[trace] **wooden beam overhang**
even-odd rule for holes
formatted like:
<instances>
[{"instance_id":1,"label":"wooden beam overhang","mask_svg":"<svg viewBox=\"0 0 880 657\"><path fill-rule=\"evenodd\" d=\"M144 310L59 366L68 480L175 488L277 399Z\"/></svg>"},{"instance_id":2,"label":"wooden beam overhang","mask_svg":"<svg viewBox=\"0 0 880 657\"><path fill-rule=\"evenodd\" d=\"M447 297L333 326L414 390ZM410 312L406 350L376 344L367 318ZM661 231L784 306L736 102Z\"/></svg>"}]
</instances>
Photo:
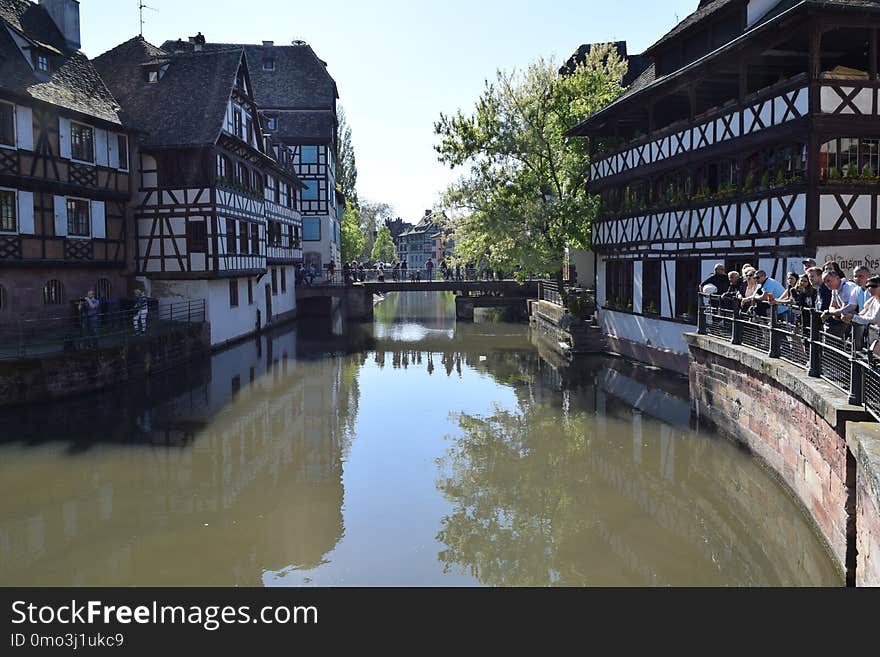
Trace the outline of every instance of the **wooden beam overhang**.
<instances>
[{"instance_id":1,"label":"wooden beam overhang","mask_svg":"<svg viewBox=\"0 0 880 657\"><path fill-rule=\"evenodd\" d=\"M740 61L744 58L751 60L777 45L791 39L808 20L820 17L819 30L825 30L846 27L865 29L871 22L880 23L880 5L876 9L831 5L815 0L805 0L763 24L745 33L716 50L670 74L657 80L642 90L622 98L596 113L568 131L567 136L594 136L603 134L602 130L609 125L603 119L622 112L635 102L641 106L653 102L660 102L663 96L674 93L705 76L704 70L712 71L711 65L724 67L726 61ZM848 15L844 20L833 15L842 13ZM819 66L814 63L813 71L817 78Z\"/></svg>"}]
</instances>

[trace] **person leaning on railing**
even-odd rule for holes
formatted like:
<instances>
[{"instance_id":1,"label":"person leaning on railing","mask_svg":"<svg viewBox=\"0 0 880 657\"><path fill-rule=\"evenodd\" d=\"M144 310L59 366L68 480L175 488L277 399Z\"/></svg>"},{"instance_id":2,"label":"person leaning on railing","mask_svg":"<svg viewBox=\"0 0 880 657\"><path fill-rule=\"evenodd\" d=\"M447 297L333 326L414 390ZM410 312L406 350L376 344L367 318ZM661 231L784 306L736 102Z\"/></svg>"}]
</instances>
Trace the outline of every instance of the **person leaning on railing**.
<instances>
[{"instance_id":1,"label":"person leaning on railing","mask_svg":"<svg viewBox=\"0 0 880 657\"><path fill-rule=\"evenodd\" d=\"M867 279L866 285L868 296L863 309L859 313L852 315L849 321L857 325L877 326L880 319L880 276L872 276Z\"/></svg>"},{"instance_id":2,"label":"person leaning on railing","mask_svg":"<svg viewBox=\"0 0 880 657\"><path fill-rule=\"evenodd\" d=\"M854 314L859 310L858 299L858 286L851 282L843 279L838 271L833 268L827 268L823 276L823 283L831 292L831 299L828 308L822 310L822 319L825 324L826 332L843 339L848 325L843 321L846 317Z\"/></svg>"}]
</instances>

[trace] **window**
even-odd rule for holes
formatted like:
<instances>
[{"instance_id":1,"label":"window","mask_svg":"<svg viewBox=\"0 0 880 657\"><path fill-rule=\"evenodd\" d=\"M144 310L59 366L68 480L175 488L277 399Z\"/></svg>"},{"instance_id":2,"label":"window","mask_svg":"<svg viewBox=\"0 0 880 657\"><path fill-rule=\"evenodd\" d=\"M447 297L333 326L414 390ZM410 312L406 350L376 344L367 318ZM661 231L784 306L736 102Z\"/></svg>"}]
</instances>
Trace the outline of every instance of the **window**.
<instances>
[{"instance_id":1,"label":"window","mask_svg":"<svg viewBox=\"0 0 880 657\"><path fill-rule=\"evenodd\" d=\"M820 153L820 175L823 180L854 179L862 178L869 179L877 177L880 173L880 140L876 139L852 138L841 138L827 142L822 145Z\"/></svg>"},{"instance_id":2,"label":"window","mask_svg":"<svg viewBox=\"0 0 880 657\"><path fill-rule=\"evenodd\" d=\"M273 296L278 294L277 268L271 268L271 288Z\"/></svg>"},{"instance_id":3,"label":"window","mask_svg":"<svg viewBox=\"0 0 880 657\"><path fill-rule=\"evenodd\" d=\"M280 271L281 289L281 293L286 293L287 289L286 276L286 270L283 266Z\"/></svg>"},{"instance_id":4,"label":"window","mask_svg":"<svg viewBox=\"0 0 880 657\"><path fill-rule=\"evenodd\" d=\"M61 282L53 279L46 283L43 289L43 299L44 305L61 305L63 302L63 287Z\"/></svg>"},{"instance_id":5,"label":"window","mask_svg":"<svg viewBox=\"0 0 880 657\"><path fill-rule=\"evenodd\" d=\"M117 135L119 169L127 171L129 167L128 139L126 135Z\"/></svg>"},{"instance_id":6,"label":"window","mask_svg":"<svg viewBox=\"0 0 880 657\"><path fill-rule=\"evenodd\" d=\"M302 200L319 200L319 190L318 181L314 180L310 180L308 181L304 181L305 188L302 191Z\"/></svg>"},{"instance_id":7,"label":"window","mask_svg":"<svg viewBox=\"0 0 880 657\"><path fill-rule=\"evenodd\" d=\"M695 324L697 319L698 289L701 279L701 271L700 260L695 259L676 260L676 274L675 287L676 293L675 314L676 318L683 319Z\"/></svg>"},{"instance_id":8,"label":"window","mask_svg":"<svg viewBox=\"0 0 880 657\"><path fill-rule=\"evenodd\" d=\"M275 60L273 59L266 59L263 63L263 70L268 71L274 71L275 69Z\"/></svg>"},{"instance_id":9,"label":"window","mask_svg":"<svg viewBox=\"0 0 880 657\"><path fill-rule=\"evenodd\" d=\"M0 284L0 312L4 311L7 307L7 303L6 294L5 288Z\"/></svg>"},{"instance_id":10,"label":"window","mask_svg":"<svg viewBox=\"0 0 880 657\"><path fill-rule=\"evenodd\" d=\"M294 189L292 185L288 185L286 191L286 205L288 208L295 209L295 198Z\"/></svg>"},{"instance_id":11,"label":"window","mask_svg":"<svg viewBox=\"0 0 880 657\"><path fill-rule=\"evenodd\" d=\"M187 250L191 253L207 253L207 237L206 222L202 220L194 221L190 220L187 225Z\"/></svg>"},{"instance_id":12,"label":"window","mask_svg":"<svg viewBox=\"0 0 880 657\"><path fill-rule=\"evenodd\" d=\"M273 176L267 174L266 181L266 186L269 191L269 197L273 199L277 204L279 201L279 187L280 181Z\"/></svg>"},{"instance_id":13,"label":"window","mask_svg":"<svg viewBox=\"0 0 880 657\"><path fill-rule=\"evenodd\" d=\"M251 224L251 231L252 253L256 255L260 255L259 240L259 228L258 224Z\"/></svg>"},{"instance_id":14,"label":"window","mask_svg":"<svg viewBox=\"0 0 880 657\"><path fill-rule=\"evenodd\" d=\"M608 261L605 266L606 284L606 307L621 310L633 311L633 261Z\"/></svg>"},{"instance_id":15,"label":"window","mask_svg":"<svg viewBox=\"0 0 880 657\"><path fill-rule=\"evenodd\" d=\"M91 127L75 123L71 123L71 155L73 159L85 162L93 163L95 161L94 144L94 131Z\"/></svg>"},{"instance_id":16,"label":"window","mask_svg":"<svg viewBox=\"0 0 880 657\"><path fill-rule=\"evenodd\" d=\"M316 217L303 217L303 241L320 241L321 237L321 227L320 218Z\"/></svg>"},{"instance_id":17,"label":"window","mask_svg":"<svg viewBox=\"0 0 880 657\"><path fill-rule=\"evenodd\" d=\"M0 190L0 231L7 232L17 232L16 209L16 192L5 190Z\"/></svg>"},{"instance_id":18,"label":"window","mask_svg":"<svg viewBox=\"0 0 880 657\"><path fill-rule=\"evenodd\" d=\"M661 292L665 284L664 283L662 269L662 261L658 259L644 260L642 275L642 313L646 315L660 315L662 306L661 303Z\"/></svg>"},{"instance_id":19,"label":"window","mask_svg":"<svg viewBox=\"0 0 880 657\"><path fill-rule=\"evenodd\" d=\"M233 111L233 128L235 136L240 137L240 139L243 135L242 122L242 114L240 109L236 108Z\"/></svg>"},{"instance_id":20,"label":"window","mask_svg":"<svg viewBox=\"0 0 880 657\"><path fill-rule=\"evenodd\" d=\"M253 279L248 278L247 282L248 304L253 306L254 302L254 294Z\"/></svg>"},{"instance_id":21,"label":"window","mask_svg":"<svg viewBox=\"0 0 880 657\"><path fill-rule=\"evenodd\" d=\"M235 219L226 219L226 230L227 252L231 254L237 253L237 245Z\"/></svg>"},{"instance_id":22,"label":"window","mask_svg":"<svg viewBox=\"0 0 880 657\"><path fill-rule=\"evenodd\" d=\"M318 164L318 146L303 146L301 149L301 164Z\"/></svg>"},{"instance_id":23,"label":"window","mask_svg":"<svg viewBox=\"0 0 880 657\"><path fill-rule=\"evenodd\" d=\"M245 123L246 127L246 140L248 144L253 144L254 140L254 129L253 124L250 118L247 118Z\"/></svg>"},{"instance_id":24,"label":"window","mask_svg":"<svg viewBox=\"0 0 880 657\"><path fill-rule=\"evenodd\" d=\"M44 54L37 53L34 57L34 66L37 71L47 73L49 72L49 61L48 57Z\"/></svg>"},{"instance_id":25,"label":"window","mask_svg":"<svg viewBox=\"0 0 880 657\"><path fill-rule=\"evenodd\" d=\"M250 173L248 168L243 164L239 163L236 168L236 182L241 185L245 187L250 187Z\"/></svg>"},{"instance_id":26,"label":"window","mask_svg":"<svg viewBox=\"0 0 880 657\"><path fill-rule=\"evenodd\" d=\"M157 68L149 68L144 70L144 76L146 83L158 83L159 79L159 72Z\"/></svg>"},{"instance_id":27,"label":"window","mask_svg":"<svg viewBox=\"0 0 880 657\"><path fill-rule=\"evenodd\" d=\"M247 254L249 251L249 223L242 221L240 224L240 229L239 233L240 239L240 254Z\"/></svg>"},{"instance_id":28,"label":"window","mask_svg":"<svg viewBox=\"0 0 880 657\"><path fill-rule=\"evenodd\" d=\"M90 205L87 200L73 199L67 199L67 212L68 236L88 237L90 234Z\"/></svg>"},{"instance_id":29,"label":"window","mask_svg":"<svg viewBox=\"0 0 880 657\"><path fill-rule=\"evenodd\" d=\"M261 196L264 192L264 182L263 175L256 171L253 174L253 186L256 192L258 192Z\"/></svg>"},{"instance_id":30,"label":"window","mask_svg":"<svg viewBox=\"0 0 880 657\"><path fill-rule=\"evenodd\" d=\"M4 103L0 103L0 145L15 146L15 109L14 105Z\"/></svg>"},{"instance_id":31,"label":"window","mask_svg":"<svg viewBox=\"0 0 880 657\"><path fill-rule=\"evenodd\" d=\"M277 127L277 119L274 117L266 117L266 124L267 130L271 131L275 131Z\"/></svg>"},{"instance_id":32,"label":"window","mask_svg":"<svg viewBox=\"0 0 880 657\"><path fill-rule=\"evenodd\" d=\"M231 308L238 307L239 303L239 291L238 280L231 280L229 283L229 303Z\"/></svg>"},{"instance_id":33,"label":"window","mask_svg":"<svg viewBox=\"0 0 880 657\"><path fill-rule=\"evenodd\" d=\"M95 288L96 297L102 300L106 300L111 298L111 284L109 280L101 278L97 282Z\"/></svg>"}]
</instances>

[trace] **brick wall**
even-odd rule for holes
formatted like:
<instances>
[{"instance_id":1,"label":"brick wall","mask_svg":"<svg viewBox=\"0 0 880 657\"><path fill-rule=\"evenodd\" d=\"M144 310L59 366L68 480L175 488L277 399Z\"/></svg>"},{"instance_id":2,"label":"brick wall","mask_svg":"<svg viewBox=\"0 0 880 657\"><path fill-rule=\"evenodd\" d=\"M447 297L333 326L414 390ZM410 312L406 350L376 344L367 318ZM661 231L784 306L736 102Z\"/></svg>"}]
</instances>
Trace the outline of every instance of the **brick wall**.
<instances>
[{"instance_id":1,"label":"brick wall","mask_svg":"<svg viewBox=\"0 0 880 657\"><path fill-rule=\"evenodd\" d=\"M856 539L857 556L856 577L857 586L880 586L880 424L874 423L853 424L848 427L848 440L855 455L856 465Z\"/></svg>"},{"instance_id":2,"label":"brick wall","mask_svg":"<svg viewBox=\"0 0 880 657\"><path fill-rule=\"evenodd\" d=\"M847 571L848 558L852 561L854 538L853 510L855 469L848 461L847 445L843 433L845 414L858 411L846 406L844 396L822 381L805 381L807 375L780 361L774 361L768 366L766 358L756 352L699 336L688 336L691 356L690 387L694 411L746 446L777 474L806 510L829 547L842 573ZM843 400L838 407L831 403L833 396Z\"/></svg>"}]
</instances>

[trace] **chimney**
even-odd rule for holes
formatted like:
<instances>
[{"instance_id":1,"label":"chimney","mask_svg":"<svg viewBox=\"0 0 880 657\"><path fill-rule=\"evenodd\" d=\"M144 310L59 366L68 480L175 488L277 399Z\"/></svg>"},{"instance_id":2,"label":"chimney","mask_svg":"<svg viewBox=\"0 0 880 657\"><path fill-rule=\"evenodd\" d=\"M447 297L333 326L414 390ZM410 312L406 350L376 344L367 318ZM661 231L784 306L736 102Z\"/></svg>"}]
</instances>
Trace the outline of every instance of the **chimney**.
<instances>
[{"instance_id":1,"label":"chimney","mask_svg":"<svg viewBox=\"0 0 880 657\"><path fill-rule=\"evenodd\" d=\"M68 48L77 52L81 47L79 2L75 0L39 0L39 3L51 17L64 39Z\"/></svg>"},{"instance_id":2,"label":"chimney","mask_svg":"<svg viewBox=\"0 0 880 657\"><path fill-rule=\"evenodd\" d=\"M198 52L202 51L204 46L206 42L205 38L200 31L195 37L189 37L189 41L194 44L194 51Z\"/></svg>"},{"instance_id":3,"label":"chimney","mask_svg":"<svg viewBox=\"0 0 880 657\"><path fill-rule=\"evenodd\" d=\"M274 41L267 41L265 40L262 42L264 47L273 47L274 45Z\"/></svg>"}]
</instances>

